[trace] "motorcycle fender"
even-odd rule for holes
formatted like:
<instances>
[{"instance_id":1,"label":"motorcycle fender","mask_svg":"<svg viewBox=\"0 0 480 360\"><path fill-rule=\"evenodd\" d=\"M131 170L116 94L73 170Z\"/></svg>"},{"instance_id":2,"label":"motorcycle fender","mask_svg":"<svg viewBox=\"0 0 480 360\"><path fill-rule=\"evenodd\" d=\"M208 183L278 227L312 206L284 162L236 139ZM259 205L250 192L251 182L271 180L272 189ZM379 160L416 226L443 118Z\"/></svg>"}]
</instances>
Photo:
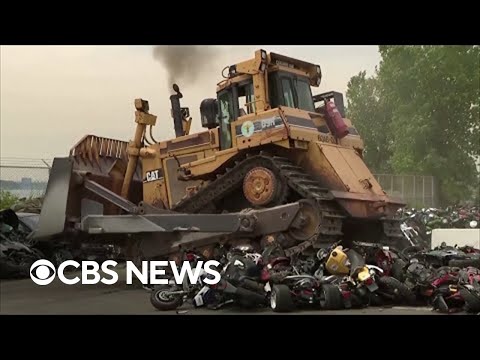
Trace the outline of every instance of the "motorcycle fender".
<instances>
[{"instance_id":1,"label":"motorcycle fender","mask_svg":"<svg viewBox=\"0 0 480 360\"><path fill-rule=\"evenodd\" d=\"M195 307L200 307L204 305L203 296L205 294L209 291L209 287L205 286L195 295L195 296L193 299L193 303Z\"/></svg>"},{"instance_id":2,"label":"motorcycle fender","mask_svg":"<svg viewBox=\"0 0 480 360\"><path fill-rule=\"evenodd\" d=\"M380 268L380 267L373 265L366 265L368 269L372 269L377 271L381 274L385 273L384 272L383 269Z\"/></svg>"},{"instance_id":3,"label":"motorcycle fender","mask_svg":"<svg viewBox=\"0 0 480 360\"><path fill-rule=\"evenodd\" d=\"M360 282L363 282L370 277L369 267L365 267L358 273L357 277Z\"/></svg>"}]
</instances>

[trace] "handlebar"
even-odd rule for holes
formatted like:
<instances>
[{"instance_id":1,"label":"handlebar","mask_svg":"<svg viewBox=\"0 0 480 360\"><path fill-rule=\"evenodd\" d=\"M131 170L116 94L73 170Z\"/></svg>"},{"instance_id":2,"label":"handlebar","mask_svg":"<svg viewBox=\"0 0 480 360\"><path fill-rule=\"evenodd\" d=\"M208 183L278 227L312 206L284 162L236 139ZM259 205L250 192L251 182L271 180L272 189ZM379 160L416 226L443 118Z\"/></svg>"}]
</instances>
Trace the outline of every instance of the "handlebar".
<instances>
[{"instance_id":1,"label":"handlebar","mask_svg":"<svg viewBox=\"0 0 480 360\"><path fill-rule=\"evenodd\" d=\"M334 243L330 246L326 248L323 248L319 249L316 255L318 260L324 260L325 257L334 249L341 244L342 241L341 240Z\"/></svg>"}]
</instances>

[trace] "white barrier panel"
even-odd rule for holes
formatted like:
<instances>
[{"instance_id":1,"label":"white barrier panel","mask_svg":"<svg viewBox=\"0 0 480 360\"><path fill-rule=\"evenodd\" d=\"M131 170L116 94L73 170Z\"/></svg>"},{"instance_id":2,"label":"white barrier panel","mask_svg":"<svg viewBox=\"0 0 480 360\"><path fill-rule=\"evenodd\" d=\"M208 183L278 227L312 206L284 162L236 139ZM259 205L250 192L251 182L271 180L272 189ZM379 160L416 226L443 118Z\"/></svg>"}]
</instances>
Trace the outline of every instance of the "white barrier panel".
<instances>
[{"instance_id":1,"label":"white barrier panel","mask_svg":"<svg viewBox=\"0 0 480 360\"><path fill-rule=\"evenodd\" d=\"M449 246L453 246L458 245L459 247L464 246L472 246L480 250L480 229L434 229L432 232L432 249L436 247L441 245L442 242L444 242Z\"/></svg>"}]
</instances>

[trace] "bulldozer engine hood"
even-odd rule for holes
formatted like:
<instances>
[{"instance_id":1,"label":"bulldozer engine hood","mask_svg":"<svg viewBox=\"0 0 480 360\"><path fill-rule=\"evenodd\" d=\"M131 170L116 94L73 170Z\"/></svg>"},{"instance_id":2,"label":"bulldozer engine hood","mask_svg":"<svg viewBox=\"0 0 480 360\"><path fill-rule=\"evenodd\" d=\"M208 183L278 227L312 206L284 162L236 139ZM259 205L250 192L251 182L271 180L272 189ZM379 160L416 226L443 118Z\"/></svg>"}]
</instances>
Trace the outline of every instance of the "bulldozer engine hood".
<instances>
[{"instance_id":1,"label":"bulldozer engine hood","mask_svg":"<svg viewBox=\"0 0 480 360\"><path fill-rule=\"evenodd\" d=\"M358 152L353 148L345 147L328 143L316 142L313 147L320 157L322 164L322 171L326 180L332 188L331 193L337 200L342 207L353 217L364 218L374 218L386 215L391 215L400 207L404 205L400 200L389 197L383 190L378 182L366 165Z\"/></svg>"}]
</instances>

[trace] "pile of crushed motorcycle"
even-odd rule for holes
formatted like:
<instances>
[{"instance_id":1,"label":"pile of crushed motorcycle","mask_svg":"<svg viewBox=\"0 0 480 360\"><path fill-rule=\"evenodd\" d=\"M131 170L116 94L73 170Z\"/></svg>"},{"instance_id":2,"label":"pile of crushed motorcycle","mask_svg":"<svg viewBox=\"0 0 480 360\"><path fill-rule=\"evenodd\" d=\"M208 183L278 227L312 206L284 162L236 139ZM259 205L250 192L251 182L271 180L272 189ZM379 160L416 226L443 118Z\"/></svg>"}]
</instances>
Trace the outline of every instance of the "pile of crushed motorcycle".
<instances>
[{"instance_id":1,"label":"pile of crushed motorcycle","mask_svg":"<svg viewBox=\"0 0 480 360\"><path fill-rule=\"evenodd\" d=\"M480 313L480 249L469 247L460 248L443 246L432 250L422 249L416 246L408 247L401 251L378 244L354 242L349 248L337 243L320 250L288 257L276 242L270 242L260 255L251 245L240 245L228 249L218 246L215 259L221 263L221 269L216 270L221 274L221 281L214 285L208 285L202 280L212 275L205 273L200 274L200 280L194 285L185 280L182 287L171 281L169 285L157 285L150 289L150 302L156 309L164 311L178 309L186 302L191 302L194 306L216 309L229 305L252 308L269 307L275 312L288 312L307 308L312 309L337 310L373 306L431 306L433 310L445 313L461 312ZM184 260L190 261L193 268L199 260L205 261L199 253L185 251Z\"/></svg>"},{"instance_id":2,"label":"pile of crushed motorcycle","mask_svg":"<svg viewBox=\"0 0 480 360\"><path fill-rule=\"evenodd\" d=\"M38 225L39 215L41 207L41 199L26 199L26 201L21 201L11 208L0 211L0 279L16 279L29 277L30 266L36 261L40 259L48 259L56 266L67 260L73 259L78 261L85 260L92 260L101 261L109 259L121 259L118 249L110 245L104 245L82 244L74 248L70 242L41 243L33 241L32 236L34 231Z\"/></svg>"},{"instance_id":3,"label":"pile of crushed motorcycle","mask_svg":"<svg viewBox=\"0 0 480 360\"><path fill-rule=\"evenodd\" d=\"M400 250L370 243L336 244L317 250L307 249L299 254L288 256L273 237L262 250L246 245L230 247L218 246L213 257L221 263L221 281L215 285L208 285L201 280L209 274L202 274L199 282L193 285L186 282L181 286L175 284L158 286L150 290L150 299L153 306L160 310L176 310L186 302L191 302L194 306L215 309L230 305L252 308L269 307L276 312L287 312L303 308L335 310L373 306L405 305L410 306L430 306L437 311L448 313L457 312L480 313L480 249L468 247L457 248L444 246L431 250L429 238L432 229L438 227L455 228L478 227L480 213L477 207L454 207L445 209L424 209L417 211L405 210L398 214L403 218L402 230L410 245ZM36 200L33 204L19 203L14 209L0 210L0 279L29 277L30 264L39 259L48 259L57 265L68 259L101 261L108 259L123 260L117 248L109 245L96 246L83 244L78 248L56 242L40 244L32 241L31 237L36 225L27 224L25 215L37 221L42 202ZM184 257L193 264L203 259L201 254L192 251L184 253Z\"/></svg>"},{"instance_id":4,"label":"pile of crushed motorcycle","mask_svg":"<svg viewBox=\"0 0 480 360\"><path fill-rule=\"evenodd\" d=\"M401 229L405 237L411 245L418 245L430 247L432 230L444 228L447 229L478 229L480 226L480 207L463 205L457 205L444 208L424 208L420 209L410 208L403 208L399 210L397 216L402 220Z\"/></svg>"}]
</instances>

